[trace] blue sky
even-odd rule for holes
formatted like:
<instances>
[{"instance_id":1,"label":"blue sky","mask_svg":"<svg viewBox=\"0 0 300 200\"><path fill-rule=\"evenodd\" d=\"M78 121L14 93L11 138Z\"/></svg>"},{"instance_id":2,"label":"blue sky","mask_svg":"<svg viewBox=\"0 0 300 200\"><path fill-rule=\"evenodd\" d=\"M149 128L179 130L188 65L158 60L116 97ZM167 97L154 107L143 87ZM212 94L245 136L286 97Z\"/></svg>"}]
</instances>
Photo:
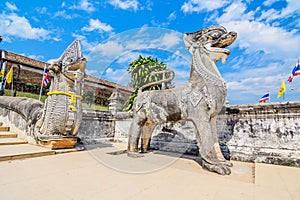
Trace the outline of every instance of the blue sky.
<instances>
[{"instance_id":1,"label":"blue sky","mask_svg":"<svg viewBox=\"0 0 300 200\"><path fill-rule=\"evenodd\" d=\"M87 73L114 82L125 84L130 80L125 70L129 63L140 55L156 57L168 65L176 74L175 85L179 86L188 79L191 60L189 52L185 49L182 38L184 32L192 32L213 25L221 25L238 33L238 39L228 48L232 51L225 64L217 63L219 69L227 83L228 89L227 99L232 104L249 104L256 103L265 92L270 91L271 95L271 101L279 102L284 100L276 98L282 79L287 80L300 55L300 0L185 0L181 1L135 0L112 0L94 1L90 0L52 1L5 0L0 5L0 34L3 38L0 48L47 62L57 59L67 46L75 39L81 39L84 53L88 60ZM292 83L286 83L287 89L285 101L300 101L300 77L295 77Z\"/></svg>"}]
</instances>

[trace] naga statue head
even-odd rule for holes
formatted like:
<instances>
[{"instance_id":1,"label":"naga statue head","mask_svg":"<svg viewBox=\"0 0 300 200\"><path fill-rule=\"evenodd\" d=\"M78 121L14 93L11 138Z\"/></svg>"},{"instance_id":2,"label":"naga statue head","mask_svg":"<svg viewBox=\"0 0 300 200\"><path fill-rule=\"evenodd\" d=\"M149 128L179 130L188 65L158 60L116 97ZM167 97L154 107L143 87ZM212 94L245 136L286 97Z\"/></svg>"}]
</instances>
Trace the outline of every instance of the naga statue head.
<instances>
[{"instance_id":1,"label":"naga statue head","mask_svg":"<svg viewBox=\"0 0 300 200\"><path fill-rule=\"evenodd\" d=\"M75 40L63 53L59 59L53 64L49 67L50 73L61 73L70 80L74 81L77 77L77 81L81 81L84 77L85 76L86 60L83 56L82 54L80 40Z\"/></svg>"},{"instance_id":2,"label":"naga statue head","mask_svg":"<svg viewBox=\"0 0 300 200\"><path fill-rule=\"evenodd\" d=\"M207 54L216 61L218 60L222 60L223 65L226 61L227 56L231 53L229 50L225 48L233 43L237 37L237 33L232 31L231 32L227 32L226 28L222 26L212 26L195 32L189 33L185 33L184 36L184 42L186 46L192 55L193 55L196 49L200 49L205 53Z\"/></svg>"}]
</instances>

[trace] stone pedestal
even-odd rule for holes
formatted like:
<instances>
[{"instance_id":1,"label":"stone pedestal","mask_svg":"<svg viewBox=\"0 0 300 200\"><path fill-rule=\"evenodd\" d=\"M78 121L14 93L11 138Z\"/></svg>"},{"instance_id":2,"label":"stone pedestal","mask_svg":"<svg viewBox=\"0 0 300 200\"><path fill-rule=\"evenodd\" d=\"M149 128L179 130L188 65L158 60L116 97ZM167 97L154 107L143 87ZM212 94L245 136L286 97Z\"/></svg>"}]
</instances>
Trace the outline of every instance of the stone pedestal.
<instances>
[{"instance_id":1,"label":"stone pedestal","mask_svg":"<svg viewBox=\"0 0 300 200\"><path fill-rule=\"evenodd\" d=\"M53 150L58 149L63 149L74 148L77 142L77 137L74 137L70 138L66 138L52 139L48 139L38 140L38 144L47 148L49 148Z\"/></svg>"}]
</instances>

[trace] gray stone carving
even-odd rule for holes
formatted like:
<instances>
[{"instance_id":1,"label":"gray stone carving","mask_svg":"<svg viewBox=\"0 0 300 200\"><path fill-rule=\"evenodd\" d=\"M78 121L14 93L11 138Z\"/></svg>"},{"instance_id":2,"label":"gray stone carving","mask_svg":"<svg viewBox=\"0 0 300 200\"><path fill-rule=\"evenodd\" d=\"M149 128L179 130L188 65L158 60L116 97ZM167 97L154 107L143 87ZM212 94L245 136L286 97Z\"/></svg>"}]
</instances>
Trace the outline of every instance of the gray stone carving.
<instances>
[{"instance_id":1,"label":"gray stone carving","mask_svg":"<svg viewBox=\"0 0 300 200\"><path fill-rule=\"evenodd\" d=\"M81 86L81 82L85 76L86 59L83 57L79 40L75 40L55 63L49 67L49 71L51 79L50 91L44 105L39 101L33 99L16 97L0 97L0 107L5 108L8 112L12 112L16 113L24 119L28 123L20 128L27 132L28 140L34 139L35 143L54 149L67 148L72 148L77 142L77 133L82 119ZM14 124L17 120L10 119Z\"/></svg>"},{"instance_id":2,"label":"gray stone carving","mask_svg":"<svg viewBox=\"0 0 300 200\"><path fill-rule=\"evenodd\" d=\"M224 159L220 149L217 136L216 119L224 104L226 96L226 84L221 75L216 65L216 61L221 60L224 64L230 52L226 47L233 43L237 36L236 32L228 32L223 26L214 26L191 33L184 33L184 40L185 44L193 57L190 72L190 79L184 86L160 91L147 91L139 93L134 103L133 110L133 121L129 130L128 151L128 156L135 157L140 156L139 151L139 141L141 138L141 143L140 148L142 153L149 149L151 136L153 130L158 123L182 121L189 121L195 126L196 132L197 144L199 148L200 159L198 161L202 167L211 171L224 175L232 173L229 167L233 165Z\"/></svg>"},{"instance_id":3,"label":"gray stone carving","mask_svg":"<svg viewBox=\"0 0 300 200\"><path fill-rule=\"evenodd\" d=\"M111 113L115 115L118 112L122 111L122 107L124 103L124 97L121 93L117 87L114 92L111 95L108 100L109 100L109 104L108 109Z\"/></svg>"},{"instance_id":4,"label":"gray stone carving","mask_svg":"<svg viewBox=\"0 0 300 200\"><path fill-rule=\"evenodd\" d=\"M85 75L86 59L83 57L79 40L75 40L65 51L59 59L49 67L49 72L52 78L51 81L50 91L46 100L41 118L37 121L37 139L40 144L48 146L52 148L64 148L73 147L76 143L76 135L82 119L82 108L81 83Z\"/></svg>"}]
</instances>

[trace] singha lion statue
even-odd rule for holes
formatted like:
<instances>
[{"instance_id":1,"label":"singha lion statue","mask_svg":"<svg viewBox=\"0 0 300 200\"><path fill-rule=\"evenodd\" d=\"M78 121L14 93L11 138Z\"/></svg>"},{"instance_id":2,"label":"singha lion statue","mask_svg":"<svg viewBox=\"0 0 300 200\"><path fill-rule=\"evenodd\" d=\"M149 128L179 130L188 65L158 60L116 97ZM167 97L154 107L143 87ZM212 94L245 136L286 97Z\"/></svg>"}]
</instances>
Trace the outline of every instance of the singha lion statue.
<instances>
[{"instance_id":1,"label":"singha lion statue","mask_svg":"<svg viewBox=\"0 0 300 200\"><path fill-rule=\"evenodd\" d=\"M153 130L158 123L185 121L190 121L195 126L200 158L197 162L204 168L208 170L219 174L226 175L232 173L229 167L233 166L230 162L225 160L221 152L217 136L216 119L224 104L226 96L226 84L219 71L216 65L216 61L221 60L223 65L231 52L225 48L233 43L237 37L237 32L228 32L223 26L213 26L191 33L184 33L184 42L188 50L192 54L193 58L190 70L190 80L182 87L178 87L164 90L139 92L133 106L133 120L129 131L128 150L128 156L133 157L139 157L139 141L141 138L141 152L145 152L149 149L151 136ZM162 81L151 84L154 85Z\"/></svg>"}]
</instances>

